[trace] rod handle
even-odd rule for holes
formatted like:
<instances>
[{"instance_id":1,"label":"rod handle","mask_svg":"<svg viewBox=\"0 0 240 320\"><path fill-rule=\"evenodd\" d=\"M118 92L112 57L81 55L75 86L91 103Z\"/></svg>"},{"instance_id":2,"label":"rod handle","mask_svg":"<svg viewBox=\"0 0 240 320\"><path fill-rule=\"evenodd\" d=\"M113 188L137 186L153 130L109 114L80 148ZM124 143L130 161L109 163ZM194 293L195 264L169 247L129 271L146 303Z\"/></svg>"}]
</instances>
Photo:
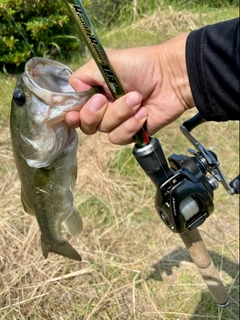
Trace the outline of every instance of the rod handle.
<instances>
[{"instance_id":1,"label":"rod handle","mask_svg":"<svg viewBox=\"0 0 240 320\"><path fill-rule=\"evenodd\" d=\"M229 295L226 289L223 284L219 274L207 250L199 232L197 228L193 230L187 230L179 234L187 249L192 259L198 268L198 270L206 284L210 292L213 299L219 306L223 308L228 306L230 302Z\"/></svg>"}]
</instances>

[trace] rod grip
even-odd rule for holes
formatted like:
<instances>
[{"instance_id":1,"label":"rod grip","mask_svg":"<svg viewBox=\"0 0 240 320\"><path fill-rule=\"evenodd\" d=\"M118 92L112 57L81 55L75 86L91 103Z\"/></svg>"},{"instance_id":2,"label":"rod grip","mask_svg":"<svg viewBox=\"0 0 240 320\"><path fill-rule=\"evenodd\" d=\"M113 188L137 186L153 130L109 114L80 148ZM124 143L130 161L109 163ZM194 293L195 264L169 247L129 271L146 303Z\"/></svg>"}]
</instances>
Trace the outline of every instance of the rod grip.
<instances>
[{"instance_id":1,"label":"rod grip","mask_svg":"<svg viewBox=\"0 0 240 320\"><path fill-rule=\"evenodd\" d=\"M207 250L199 232L197 228L193 230L187 230L179 234L186 247L192 259L198 268L198 269L210 292L212 297L217 304L221 307L227 307L230 302L229 295L226 289L223 284L219 274Z\"/></svg>"}]
</instances>

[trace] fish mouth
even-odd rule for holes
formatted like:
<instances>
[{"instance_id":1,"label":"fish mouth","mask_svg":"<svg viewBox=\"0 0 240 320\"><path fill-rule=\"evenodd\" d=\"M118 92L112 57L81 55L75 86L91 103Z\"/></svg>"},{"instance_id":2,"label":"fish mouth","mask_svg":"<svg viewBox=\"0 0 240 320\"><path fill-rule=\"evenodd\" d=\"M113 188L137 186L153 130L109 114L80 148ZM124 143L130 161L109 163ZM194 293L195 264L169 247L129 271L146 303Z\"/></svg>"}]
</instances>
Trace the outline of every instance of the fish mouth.
<instances>
[{"instance_id":1,"label":"fish mouth","mask_svg":"<svg viewBox=\"0 0 240 320\"><path fill-rule=\"evenodd\" d=\"M61 63L56 61L38 57L34 57L27 62L25 68L25 72L28 77L34 84L34 85L46 90L57 93L75 92L68 82L68 77L72 74L72 70L65 65Z\"/></svg>"},{"instance_id":2,"label":"fish mouth","mask_svg":"<svg viewBox=\"0 0 240 320\"><path fill-rule=\"evenodd\" d=\"M91 90L76 93L68 81L69 77L72 73L71 69L61 63L56 61L38 57L34 57L27 62L25 66L25 72L23 76L23 80L25 84L32 93L34 95L47 106L49 111L43 121L49 125L52 125L63 121L66 113L70 111L79 110L87 101L91 96L100 91L100 88L96 87L89 89Z\"/></svg>"}]
</instances>

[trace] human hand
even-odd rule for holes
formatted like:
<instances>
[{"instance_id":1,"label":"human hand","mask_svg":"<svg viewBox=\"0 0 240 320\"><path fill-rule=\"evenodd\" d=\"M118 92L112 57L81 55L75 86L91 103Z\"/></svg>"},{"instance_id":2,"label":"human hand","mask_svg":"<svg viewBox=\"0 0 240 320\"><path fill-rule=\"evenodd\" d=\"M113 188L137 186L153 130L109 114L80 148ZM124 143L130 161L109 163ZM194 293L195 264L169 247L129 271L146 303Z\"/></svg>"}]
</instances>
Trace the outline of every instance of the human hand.
<instances>
[{"instance_id":1,"label":"human hand","mask_svg":"<svg viewBox=\"0 0 240 320\"><path fill-rule=\"evenodd\" d=\"M69 112L66 116L65 121L70 127L80 127L83 132L87 134L92 134L98 131L108 133L109 139L112 143L119 144L125 144L133 142L133 137L145 123L149 135L153 134L163 127L175 120L186 110L194 106L194 104L188 79L185 58L185 47L187 35L181 35L157 46L141 47L107 52L108 57L126 93L124 96L114 101L112 96L95 62L91 60L71 75L69 82L76 91L83 91L88 89L93 86L101 86L103 90L102 94L96 94L83 106L81 110Z\"/></svg>"}]
</instances>

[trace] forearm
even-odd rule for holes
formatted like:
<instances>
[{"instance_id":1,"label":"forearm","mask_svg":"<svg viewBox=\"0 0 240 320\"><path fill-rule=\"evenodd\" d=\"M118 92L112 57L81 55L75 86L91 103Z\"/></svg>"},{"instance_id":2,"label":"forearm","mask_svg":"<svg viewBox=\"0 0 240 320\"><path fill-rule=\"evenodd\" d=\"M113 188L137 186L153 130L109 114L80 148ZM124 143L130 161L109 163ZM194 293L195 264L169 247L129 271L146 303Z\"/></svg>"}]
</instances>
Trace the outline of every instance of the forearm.
<instances>
[{"instance_id":1,"label":"forearm","mask_svg":"<svg viewBox=\"0 0 240 320\"><path fill-rule=\"evenodd\" d=\"M235 120L239 120L239 20L235 19L208 26L190 33L187 39L186 48L186 61L189 80L195 104L202 116L207 120L220 121Z\"/></svg>"}]
</instances>

